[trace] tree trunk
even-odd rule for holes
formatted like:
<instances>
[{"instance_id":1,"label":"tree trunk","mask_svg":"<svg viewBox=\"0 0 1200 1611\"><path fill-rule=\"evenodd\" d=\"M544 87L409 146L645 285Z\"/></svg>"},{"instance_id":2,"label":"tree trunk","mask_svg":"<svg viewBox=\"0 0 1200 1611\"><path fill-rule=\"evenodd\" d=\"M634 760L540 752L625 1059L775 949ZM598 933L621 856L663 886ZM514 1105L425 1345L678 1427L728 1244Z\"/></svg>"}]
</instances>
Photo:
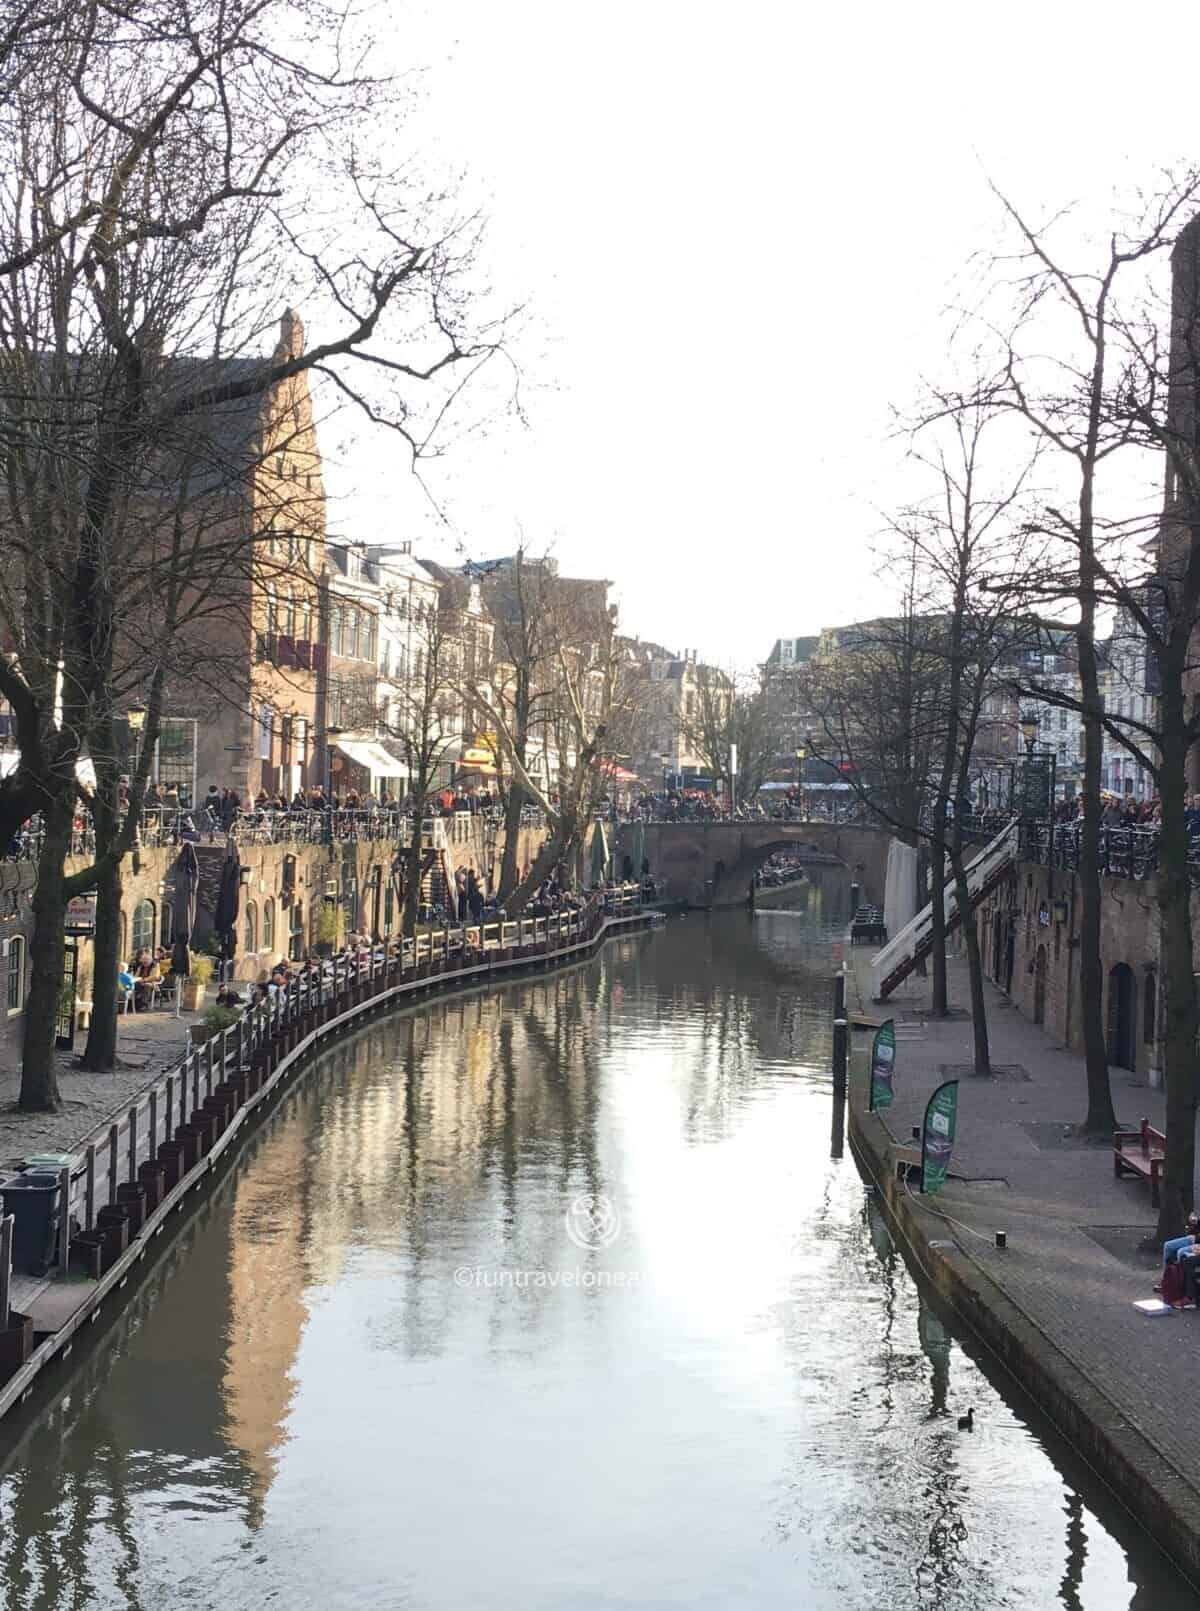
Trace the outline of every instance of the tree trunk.
<instances>
[{"instance_id":1,"label":"tree trunk","mask_svg":"<svg viewBox=\"0 0 1200 1611\"><path fill-rule=\"evenodd\" d=\"M569 857L577 836L577 824L573 818L562 817L539 851L529 873L505 904L506 914L511 917L519 916L541 883L562 865Z\"/></svg>"},{"instance_id":2,"label":"tree trunk","mask_svg":"<svg viewBox=\"0 0 1200 1611\"><path fill-rule=\"evenodd\" d=\"M412 837L408 848L404 855L405 873L404 899L402 913L402 934L409 939L415 935L421 891L421 842L422 812L418 807L413 816Z\"/></svg>"},{"instance_id":3,"label":"tree trunk","mask_svg":"<svg viewBox=\"0 0 1200 1611\"><path fill-rule=\"evenodd\" d=\"M935 1017L947 1017L948 1007L944 873L946 857L946 845L944 800L939 797L934 804L935 818L929 841L930 875L932 991L931 1000L931 1015Z\"/></svg>"},{"instance_id":4,"label":"tree trunk","mask_svg":"<svg viewBox=\"0 0 1200 1611\"><path fill-rule=\"evenodd\" d=\"M991 1076L990 1050L984 990L982 957L977 925L971 903L966 866L957 831L950 849L956 898L967 955L970 1002L973 1030L974 1070L977 1076Z\"/></svg>"},{"instance_id":5,"label":"tree trunk","mask_svg":"<svg viewBox=\"0 0 1200 1611\"><path fill-rule=\"evenodd\" d=\"M118 1021L117 976L123 959L119 956L121 911L121 876L116 863L102 871L97 887L96 923L93 946L94 972L92 992L93 1006L87 1041L80 1065L85 1071L108 1072L116 1067Z\"/></svg>"},{"instance_id":6,"label":"tree trunk","mask_svg":"<svg viewBox=\"0 0 1200 1611\"><path fill-rule=\"evenodd\" d=\"M33 899L34 928L30 948L32 976L24 1017L24 1035L19 1105L23 1111L57 1111L60 1106L55 1049L56 1024L64 969L64 930L66 910L65 865L70 846L74 806L74 788L67 794L54 797L42 808L44 836L37 869L37 883Z\"/></svg>"},{"instance_id":7,"label":"tree trunk","mask_svg":"<svg viewBox=\"0 0 1200 1611\"><path fill-rule=\"evenodd\" d=\"M1099 696L1095 680L1095 654L1080 655L1082 694L1085 710L1085 764L1079 870L1080 912L1080 1001L1085 1057L1088 1104L1083 1126L1085 1133L1096 1135L1111 1134L1116 1127L1108 1069L1104 1013L1104 983L1100 949L1101 885L1099 866L1101 730L1097 713ZM1090 680L1085 674L1082 666L1086 657L1090 663Z\"/></svg>"},{"instance_id":8,"label":"tree trunk","mask_svg":"<svg viewBox=\"0 0 1200 1611\"><path fill-rule=\"evenodd\" d=\"M1181 1233L1194 1196L1196 1097L1194 1068L1197 1025L1187 828L1185 819L1187 742L1182 735L1183 702L1181 692L1164 686L1161 761L1158 779L1162 809L1156 894L1161 928L1163 1032L1162 1055L1166 1096L1165 1151L1156 1237L1160 1241Z\"/></svg>"},{"instance_id":9,"label":"tree trunk","mask_svg":"<svg viewBox=\"0 0 1200 1611\"><path fill-rule=\"evenodd\" d=\"M514 775L509 787L505 812L504 831L505 835L497 899L503 905L518 883L518 856L521 813L525 798L524 791Z\"/></svg>"}]
</instances>

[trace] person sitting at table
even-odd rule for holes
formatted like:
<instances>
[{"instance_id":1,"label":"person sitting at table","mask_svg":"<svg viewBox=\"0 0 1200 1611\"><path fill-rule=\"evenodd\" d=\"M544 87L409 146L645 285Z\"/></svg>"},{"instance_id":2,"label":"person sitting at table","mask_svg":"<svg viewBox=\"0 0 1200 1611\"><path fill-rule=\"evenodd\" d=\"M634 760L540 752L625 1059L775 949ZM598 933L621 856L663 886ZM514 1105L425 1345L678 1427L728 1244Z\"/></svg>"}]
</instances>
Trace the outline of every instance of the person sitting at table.
<instances>
[{"instance_id":1,"label":"person sitting at table","mask_svg":"<svg viewBox=\"0 0 1200 1611\"><path fill-rule=\"evenodd\" d=\"M122 996L118 1007L123 1006L135 989L135 979L132 972L127 968L122 968L118 974L118 986Z\"/></svg>"},{"instance_id":2,"label":"person sitting at table","mask_svg":"<svg viewBox=\"0 0 1200 1611\"><path fill-rule=\"evenodd\" d=\"M1164 1269L1172 1262L1176 1260L1180 1253L1195 1246L1197 1239L1197 1232L1200 1228L1200 1216L1193 1212L1188 1215L1185 1234L1179 1237L1167 1239L1162 1245L1162 1265Z\"/></svg>"},{"instance_id":3,"label":"person sitting at table","mask_svg":"<svg viewBox=\"0 0 1200 1611\"><path fill-rule=\"evenodd\" d=\"M154 987L161 982L162 974L161 965L148 948L144 948L138 955L135 971L135 1010L146 1010L154 995Z\"/></svg>"}]
</instances>

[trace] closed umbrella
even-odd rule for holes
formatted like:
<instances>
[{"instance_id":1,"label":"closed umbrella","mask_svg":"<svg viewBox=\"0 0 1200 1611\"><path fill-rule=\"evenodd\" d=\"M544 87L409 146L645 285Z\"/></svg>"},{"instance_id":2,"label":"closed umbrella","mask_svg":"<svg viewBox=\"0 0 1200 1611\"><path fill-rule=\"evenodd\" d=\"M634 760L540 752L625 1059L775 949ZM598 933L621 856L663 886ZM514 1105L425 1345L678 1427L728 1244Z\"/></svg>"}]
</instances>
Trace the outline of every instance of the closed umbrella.
<instances>
[{"instance_id":1,"label":"closed umbrella","mask_svg":"<svg viewBox=\"0 0 1200 1611\"><path fill-rule=\"evenodd\" d=\"M171 969L176 979L175 998L176 1016L178 1016L182 991L182 980L190 975L190 943L195 922L199 873L198 858L193 844L185 841L178 855L173 874L174 890L170 939L172 948Z\"/></svg>"},{"instance_id":2,"label":"closed umbrella","mask_svg":"<svg viewBox=\"0 0 1200 1611\"><path fill-rule=\"evenodd\" d=\"M597 822L594 827L591 845L591 884L603 884L608 861L608 849L603 824Z\"/></svg>"},{"instance_id":3,"label":"closed umbrella","mask_svg":"<svg viewBox=\"0 0 1200 1611\"><path fill-rule=\"evenodd\" d=\"M233 960L236 953L237 939L237 924L240 906L241 866L236 844L230 843L222 868L213 925L221 944L222 980L226 978L225 965Z\"/></svg>"},{"instance_id":4,"label":"closed umbrella","mask_svg":"<svg viewBox=\"0 0 1200 1611\"><path fill-rule=\"evenodd\" d=\"M643 871L643 863L645 859L645 824L640 820L635 823L632 836L631 858L633 869L633 879L640 882Z\"/></svg>"}]
</instances>

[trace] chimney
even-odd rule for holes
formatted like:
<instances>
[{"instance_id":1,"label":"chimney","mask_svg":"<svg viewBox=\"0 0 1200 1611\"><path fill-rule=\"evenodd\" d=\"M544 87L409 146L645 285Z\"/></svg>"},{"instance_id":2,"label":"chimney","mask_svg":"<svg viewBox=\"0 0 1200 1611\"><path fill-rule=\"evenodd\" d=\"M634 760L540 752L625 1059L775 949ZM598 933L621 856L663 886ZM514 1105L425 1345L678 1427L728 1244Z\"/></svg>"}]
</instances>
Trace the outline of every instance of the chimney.
<instances>
[{"instance_id":1,"label":"chimney","mask_svg":"<svg viewBox=\"0 0 1200 1611\"><path fill-rule=\"evenodd\" d=\"M303 322L291 307L285 309L280 322L280 343L276 358L284 360L291 357L299 357L304 351L305 332Z\"/></svg>"}]
</instances>

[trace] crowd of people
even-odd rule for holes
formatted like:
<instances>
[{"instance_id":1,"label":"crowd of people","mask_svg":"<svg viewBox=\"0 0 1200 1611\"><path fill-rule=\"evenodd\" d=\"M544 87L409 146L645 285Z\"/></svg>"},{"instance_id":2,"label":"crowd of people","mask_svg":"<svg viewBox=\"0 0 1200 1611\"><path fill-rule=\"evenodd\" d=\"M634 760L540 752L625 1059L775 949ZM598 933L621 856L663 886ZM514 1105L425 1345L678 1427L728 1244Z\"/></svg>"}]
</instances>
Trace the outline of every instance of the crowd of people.
<instances>
[{"instance_id":1,"label":"crowd of people","mask_svg":"<svg viewBox=\"0 0 1200 1611\"><path fill-rule=\"evenodd\" d=\"M1144 800L1138 800L1133 797L1101 793L1101 826L1105 828L1157 828L1161 823L1161 804L1157 796ZM1053 818L1057 824L1069 824L1080 819L1082 812L1082 796L1073 796L1057 802ZM1189 831L1200 834L1200 796L1192 796L1189 805Z\"/></svg>"},{"instance_id":2,"label":"crowd of people","mask_svg":"<svg viewBox=\"0 0 1200 1611\"><path fill-rule=\"evenodd\" d=\"M761 794L731 810L727 798L702 789L670 788L655 792L644 791L622 803L609 801L605 813L612 822L643 820L649 822L698 821L857 821L865 818L865 807L851 797L814 798L812 791L793 786L787 790Z\"/></svg>"}]
</instances>

